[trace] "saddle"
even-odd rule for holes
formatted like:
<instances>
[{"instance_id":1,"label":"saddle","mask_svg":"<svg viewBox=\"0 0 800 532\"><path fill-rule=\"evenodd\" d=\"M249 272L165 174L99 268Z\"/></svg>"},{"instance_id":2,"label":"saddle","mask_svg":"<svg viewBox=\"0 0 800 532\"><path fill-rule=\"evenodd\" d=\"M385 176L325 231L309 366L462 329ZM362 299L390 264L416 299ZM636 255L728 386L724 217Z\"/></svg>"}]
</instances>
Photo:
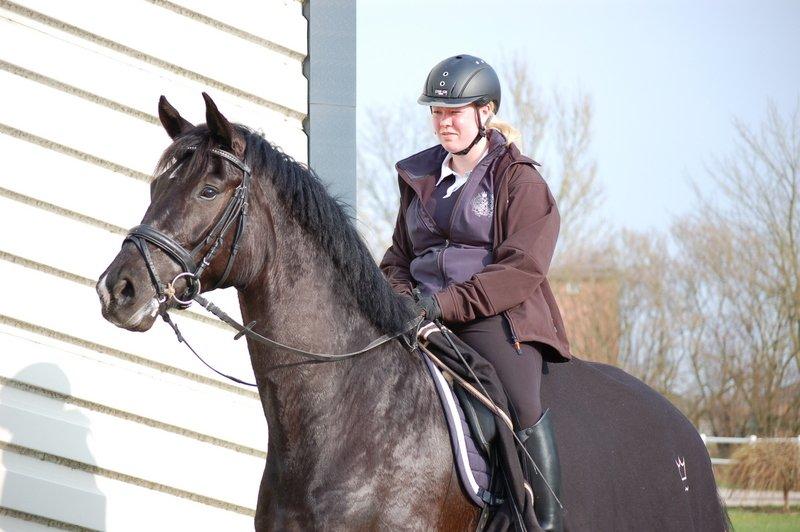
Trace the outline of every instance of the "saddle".
<instances>
[{"instance_id":1,"label":"saddle","mask_svg":"<svg viewBox=\"0 0 800 532\"><path fill-rule=\"evenodd\" d=\"M484 405L457 383L454 383L453 390L458 400L458 403L465 417L472 437L487 456L491 456L491 445L494 441L497 429L495 418L485 405Z\"/></svg>"},{"instance_id":2,"label":"saddle","mask_svg":"<svg viewBox=\"0 0 800 532\"><path fill-rule=\"evenodd\" d=\"M450 435L457 471L463 487L473 503L482 508L499 504L504 500L496 494L500 491L496 481L499 464L493 445L497 432L496 419L489 409L459 383L455 382L439 369L429 356L423 352L423 357L430 372L443 407Z\"/></svg>"},{"instance_id":3,"label":"saddle","mask_svg":"<svg viewBox=\"0 0 800 532\"><path fill-rule=\"evenodd\" d=\"M455 466L465 493L472 502L481 509L477 530L497 525L504 529L511 523L527 528L536 529L536 519L533 509L533 494L525 478L525 474L515 441L514 425L509 415L507 397L493 367L478 353L441 325L428 322L420 326L413 338L408 338L409 349L422 357L431 375L442 404L453 449Z\"/></svg>"}]
</instances>

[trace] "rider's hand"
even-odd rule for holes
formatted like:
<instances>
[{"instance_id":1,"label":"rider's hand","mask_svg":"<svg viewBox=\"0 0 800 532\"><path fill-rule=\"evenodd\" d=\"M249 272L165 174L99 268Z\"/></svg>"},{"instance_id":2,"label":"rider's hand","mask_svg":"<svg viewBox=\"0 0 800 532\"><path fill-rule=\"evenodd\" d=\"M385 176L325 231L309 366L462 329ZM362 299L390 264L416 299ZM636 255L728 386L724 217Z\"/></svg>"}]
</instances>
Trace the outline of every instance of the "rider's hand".
<instances>
[{"instance_id":1,"label":"rider's hand","mask_svg":"<svg viewBox=\"0 0 800 532\"><path fill-rule=\"evenodd\" d=\"M417 302L417 306L421 314L428 320L433 321L441 317L441 310L434 296L425 296Z\"/></svg>"}]
</instances>

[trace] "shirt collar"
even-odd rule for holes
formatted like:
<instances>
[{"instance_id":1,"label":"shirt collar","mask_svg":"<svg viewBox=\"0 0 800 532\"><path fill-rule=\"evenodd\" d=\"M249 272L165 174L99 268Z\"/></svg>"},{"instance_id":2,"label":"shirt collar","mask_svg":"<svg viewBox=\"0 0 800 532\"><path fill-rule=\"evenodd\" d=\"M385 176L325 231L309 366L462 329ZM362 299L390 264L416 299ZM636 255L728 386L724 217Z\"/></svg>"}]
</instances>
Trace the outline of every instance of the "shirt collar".
<instances>
[{"instance_id":1,"label":"shirt collar","mask_svg":"<svg viewBox=\"0 0 800 532\"><path fill-rule=\"evenodd\" d=\"M462 180L466 181L469 176L469 171L465 176L460 175L450 167L450 163L453 157L453 154L448 152L441 165L440 176L436 183L436 187L447 177L451 175L456 175L456 181ZM487 155L489 151L489 146L487 141L485 149L473 168L477 167L480 163Z\"/></svg>"}]
</instances>

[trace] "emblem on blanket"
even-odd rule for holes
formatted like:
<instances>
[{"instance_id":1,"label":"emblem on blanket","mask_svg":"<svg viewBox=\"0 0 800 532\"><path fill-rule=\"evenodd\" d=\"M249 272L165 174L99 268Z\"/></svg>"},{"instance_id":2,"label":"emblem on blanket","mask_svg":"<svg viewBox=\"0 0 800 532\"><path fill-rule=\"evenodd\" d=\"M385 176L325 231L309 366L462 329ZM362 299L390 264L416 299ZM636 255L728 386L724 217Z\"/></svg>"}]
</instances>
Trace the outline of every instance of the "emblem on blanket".
<instances>
[{"instance_id":1,"label":"emblem on blanket","mask_svg":"<svg viewBox=\"0 0 800 532\"><path fill-rule=\"evenodd\" d=\"M685 458L680 455L675 461L680 476L682 481L685 485L684 487L684 491L689 491L689 487L687 483L688 478L686 469Z\"/></svg>"},{"instance_id":2,"label":"emblem on blanket","mask_svg":"<svg viewBox=\"0 0 800 532\"><path fill-rule=\"evenodd\" d=\"M476 216L483 217L491 217L493 213L493 194L483 191L474 196L472 200L472 211Z\"/></svg>"}]
</instances>

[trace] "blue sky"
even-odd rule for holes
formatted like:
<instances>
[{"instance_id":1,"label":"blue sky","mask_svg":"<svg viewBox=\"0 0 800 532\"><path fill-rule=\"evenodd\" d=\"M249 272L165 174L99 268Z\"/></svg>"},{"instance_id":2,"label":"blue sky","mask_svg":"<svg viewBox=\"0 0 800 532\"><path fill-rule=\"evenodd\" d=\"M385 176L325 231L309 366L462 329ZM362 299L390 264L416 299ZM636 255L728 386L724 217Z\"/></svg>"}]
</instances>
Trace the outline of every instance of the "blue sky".
<instances>
[{"instance_id":1,"label":"blue sky","mask_svg":"<svg viewBox=\"0 0 800 532\"><path fill-rule=\"evenodd\" d=\"M357 26L358 124L363 124L366 106L407 104L408 116L426 119L427 111L415 103L428 70L443 57L466 52L496 63L513 53L522 53L533 67L537 81L545 88L558 87L572 94L578 87L592 96L595 110L593 152L598 164L598 176L607 194L603 214L615 225L639 229L667 227L672 217L692 209L690 175L710 191L704 168L715 156L735 155L733 116L755 125L764 117L768 98L786 115L800 103L800 1L743 1L697 0L599 1L577 0L482 1L359 0Z\"/></svg>"}]
</instances>

